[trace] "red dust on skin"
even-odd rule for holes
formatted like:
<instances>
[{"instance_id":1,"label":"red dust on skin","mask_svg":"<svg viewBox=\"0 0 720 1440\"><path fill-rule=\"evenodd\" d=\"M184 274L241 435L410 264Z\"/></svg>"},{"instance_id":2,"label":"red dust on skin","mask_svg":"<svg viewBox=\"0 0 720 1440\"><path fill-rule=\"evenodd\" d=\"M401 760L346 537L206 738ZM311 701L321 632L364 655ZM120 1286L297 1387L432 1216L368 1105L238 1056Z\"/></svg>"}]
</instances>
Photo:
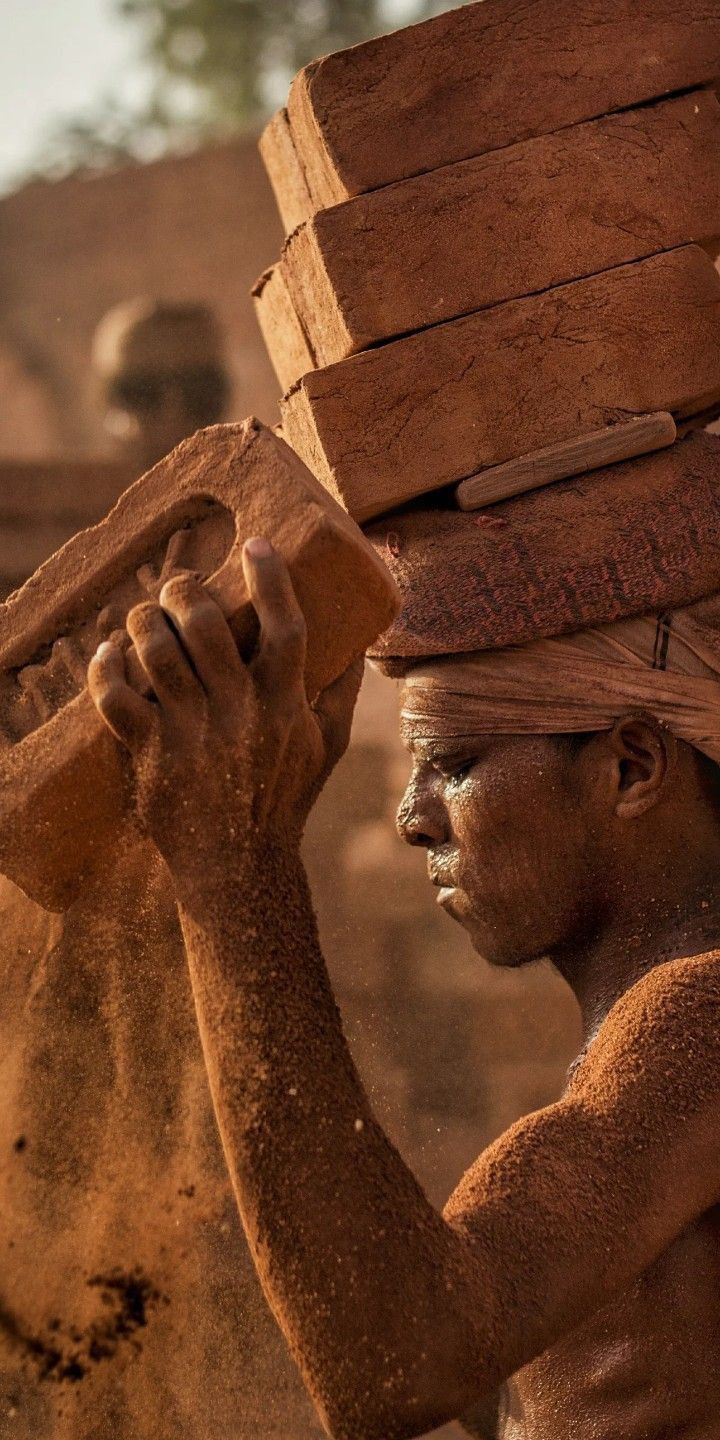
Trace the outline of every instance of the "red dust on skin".
<instances>
[{"instance_id":1,"label":"red dust on skin","mask_svg":"<svg viewBox=\"0 0 720 1440\"><path fill-rule=\"evenodd\" d=\"M404 721L404 739L413 756L413 770L397 816L399 833L409 844L427 849L429 879L439 887L438 903L467 930L476 951L491 964L514 968L548 956L572 986L583 1011L587 1031L592 1030L631 981L666 953L687 954L714 944L719 924L715 857L717 807L707 783L707 761L676 739L651 716L629 715L612 728L572 745L555 736L484 736L431 744L413 735L411 718Z\"/></svg>"},{"instance_id":2,"label":"red dust on skin","mask_svg":"<svg viewBox=\"0 0 720 1440\"><path fill-rule=\"evenodd\" d=\"M155 605L131 613L129 630L157 701L153 704L128 684L120 647L105 647L90 669L95 704L133 756L138 808L174 879L216 1118L246 1235L263 1287L328 1430L339 1440L402 1440L469 1412L501 1385L502 1440L555 1440L582 1432L604 1440L657 1440L671 1433L713 1440L717 1433L720 1152L720 956L706 951L720 939L717 805L701 761L648 716L627 716L574 752L561 740L504 738L462 757L422 756L402 821L430 852L436 879L452 881L453 900L483 945L492 939L496 963L518 963L546 949L575 989L592 1041L558 1102L525 1118L478 1157L441 1213L434 1209L376 1121L346 1046L323 959L298 845L318 789L347 743L358 677L349 674L310 708L303 688L304 628L286 569L268 547L247 546L243 563L262 631L257 656L243 666L221 615L192 580L171 581Z\"/></svg>"},{"instance_id":3,"label":"red dust on skin","mask_svg":"<svg viewBox=\"0 0 720 1440\"><path fill-rule=\"evenodd\" d=\"M417 751L412 775L398 813L398 830L409 844L426 848L430 881L439 888L438 902L467 929L478 952L493 964L515 966L547 954L558 942L587 922L583 897L588 894L587 820L569 778L566 759L549 737L508 737L482 737L462 747ZM548 811L553 810L552 836L548 836Z\"/></svg>"}]
</instances>

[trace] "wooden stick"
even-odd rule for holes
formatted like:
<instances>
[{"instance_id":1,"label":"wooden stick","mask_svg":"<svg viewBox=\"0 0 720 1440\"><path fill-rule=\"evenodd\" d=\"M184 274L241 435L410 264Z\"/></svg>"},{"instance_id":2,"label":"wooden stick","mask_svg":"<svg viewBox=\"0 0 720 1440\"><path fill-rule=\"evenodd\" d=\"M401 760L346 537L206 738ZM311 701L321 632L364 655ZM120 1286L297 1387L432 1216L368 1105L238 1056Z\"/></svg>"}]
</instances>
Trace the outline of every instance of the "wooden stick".
<instances>
[{"instance_id":1,"label":"wooden stick","mask_svg":"<svg viewBox=\"0 0 720 1440\"><path fill-rule=\"evenodd\" d=\"M535 489L615 463L668 447L677 439L677 428L672 415L667 412L656 412L585 434L486 470L461 482L454 491L458 505L463 511L474 511Z\"/></svg>"}]
</instances>

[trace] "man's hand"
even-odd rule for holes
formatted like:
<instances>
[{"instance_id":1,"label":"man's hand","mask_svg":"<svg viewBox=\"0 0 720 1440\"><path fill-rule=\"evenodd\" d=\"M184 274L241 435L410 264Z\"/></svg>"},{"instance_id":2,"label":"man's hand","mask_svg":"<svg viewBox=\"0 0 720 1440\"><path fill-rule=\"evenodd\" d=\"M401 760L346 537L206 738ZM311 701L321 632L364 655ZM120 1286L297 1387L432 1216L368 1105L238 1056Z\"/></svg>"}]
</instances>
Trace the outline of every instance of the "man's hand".
<instances>
[{"instance_id":1,"label":"man's hand","mask_svg":"<svg viewBox=\"0 0 720 1440\"><path fill-rule=\"evenodd\" d=\"M305 623L283 560L264 539L253 539L244 547L243 564L248 590L261 624L257 654L248 666L243 663L223 614L199 581L190 575L178 575L165 584L156 603L142 603L129 613L126 632L101 645L89 668L88 687L103 720L134 758L137 813L180 884L188 885L212 857L249 854L260 837L284 847L297 848L308 814L327 777L347 746L363 667L359 661L310 707L303 683L306 641ZM124 660L129 639L141 665L144 684L132 684Z\"/></svg>"}]
</instances>

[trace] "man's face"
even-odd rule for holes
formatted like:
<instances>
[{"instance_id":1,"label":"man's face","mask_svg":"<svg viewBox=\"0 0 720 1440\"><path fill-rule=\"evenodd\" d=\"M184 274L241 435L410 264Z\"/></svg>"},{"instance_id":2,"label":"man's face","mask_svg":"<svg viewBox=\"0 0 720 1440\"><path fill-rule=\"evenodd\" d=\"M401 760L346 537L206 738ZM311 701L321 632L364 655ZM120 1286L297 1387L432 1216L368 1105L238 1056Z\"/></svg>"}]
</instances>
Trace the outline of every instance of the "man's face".
<instances>
[{"instance_id":1,"label":"man's face","mask_svg":"<svg viewBox=\"0 0 720 1440\"><path fill-rule=\"evenodd\" d=\"M398 813L398 828L404 839L427 850L429 877L438 888L438 903L467 930L476 951L495 965L517 966L559 951L586 934L597 922L602 904L598 879L601 868L598 841L598 806L593 792L591 756L584 750L574 757L567 746L550 736L479 737L471 742L419 742L406 721L404 739L413 756L413 772Z\"/></svg>"}]
</instances>

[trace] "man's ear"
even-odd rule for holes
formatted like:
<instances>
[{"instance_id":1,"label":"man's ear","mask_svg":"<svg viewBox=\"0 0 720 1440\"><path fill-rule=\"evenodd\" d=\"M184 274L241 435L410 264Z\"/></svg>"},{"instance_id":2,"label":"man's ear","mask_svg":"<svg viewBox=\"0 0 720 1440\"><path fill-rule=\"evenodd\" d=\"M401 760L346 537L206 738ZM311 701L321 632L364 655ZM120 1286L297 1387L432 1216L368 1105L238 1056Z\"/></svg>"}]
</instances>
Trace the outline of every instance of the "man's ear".
<instances>
[{"instance_id":1,"label":"man's ear","mask_svg":"<svg viewBox=\"0 0 720 1440\"><path fill-rule=\"evenodd\" d=\"M636 819L658 803L677 764L677 743L674 735L653 716L640 713L621 717L615 724L609 738L617 769L617 791L614 812L619 819L628 820Z\"/></svg>"}]
</instances>

